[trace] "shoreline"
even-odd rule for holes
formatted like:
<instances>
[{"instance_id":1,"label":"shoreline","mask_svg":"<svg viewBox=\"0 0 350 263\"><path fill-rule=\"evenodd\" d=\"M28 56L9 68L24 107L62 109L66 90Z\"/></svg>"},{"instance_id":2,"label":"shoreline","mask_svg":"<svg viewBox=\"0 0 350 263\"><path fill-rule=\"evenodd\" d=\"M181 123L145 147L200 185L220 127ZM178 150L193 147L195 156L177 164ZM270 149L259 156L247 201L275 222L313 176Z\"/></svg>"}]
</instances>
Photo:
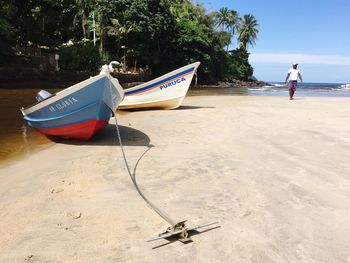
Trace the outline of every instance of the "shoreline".
<instances>
[{"instance_id":1,"label":"shoreline","mask_svg":"<svg viewBox=\"0 0 350 263\"><path fill-rule=\"evenodd\" d=\"M196 86L197 87L192 86L190 87L197 88L245 88L258 87L262 87L268 85L272 85L268 83L263 81L246 81L234 80L230 82L217 81L219 82L216 84L200 84Z\"/></svg>"},{"instance_id":2,"label":"shoreline","mask_svg":"<svg viewBox=\"0 0 350 263\"><path fill-rule=\"evenodd\" d=\"M66 71L50 72L41 71L35 68L0 68L0 89L30 89L34 88L49 89L66 88L79 82L89 78L91 76L98 74L98 72L72 71L64 70ZM155 78L153 76L146 74L120 73L113 73L112 75L119 80L124 89L132 87L146 82ZM217 81L217 83L211 84L200 84L196 87L201 87L206 88L211 87L215 88L244 87L256 87L265 85L269 83L261 81L246 81L234 80L230 82Z\"/></svg>"},{"instance_id":3,"label":"shoreline","mask_svg":"<svg viewBox=\"0 0 350 263\"><path fill-rule=\"evenodd\" d=\"M0 261L11 262L30 260L41 262L162 262L170 258L185 262L232 262L232 257L238 261L319 262L345 262L349 259L350 227L350 179L349 175L350 133L348 98L299 98L291 102L284 97L236 96L194 96L185 98L183 106L176 110L123 111L118 118L124 149L132 170L136 164L137 182L146 196L177 221L188 219L188 226L218 221L221 227L192 236L193 242L185 245L177 241L159 240L153 243L144 242L166 229L168 225L146 205L137 193L127 173L116 137L113 122L90 142L62 141L10 165L0 169L0 202L1 212Z\"/></svg>"},{"instance_id":4,"label":"shoreline","mask_svg":"<svg viewBox=\"0 0 350 263\"><path fill-rule=\"evenodd\" d=\"M0 68L0 89L30 89L34 88L43 89L48 89L67 88L71 86L89 78L99 73L99 72L76 71L62 70L57 72L53 71L48 72L40 70L36 68ZM118 79L120 83L127 86L129 82L130 83L145 82L151 80L151 76L147 74L120 73L116 72L111 75Z\"/></svg>"}]
</instances>

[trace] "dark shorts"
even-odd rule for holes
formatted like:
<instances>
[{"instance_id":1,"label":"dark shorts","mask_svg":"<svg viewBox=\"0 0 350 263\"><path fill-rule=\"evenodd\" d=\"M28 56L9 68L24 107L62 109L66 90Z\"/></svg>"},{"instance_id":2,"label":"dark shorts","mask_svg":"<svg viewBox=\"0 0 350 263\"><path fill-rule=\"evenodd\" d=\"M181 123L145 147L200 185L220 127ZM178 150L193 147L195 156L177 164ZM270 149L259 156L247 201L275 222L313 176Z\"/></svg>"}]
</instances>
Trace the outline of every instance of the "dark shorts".
<instances>
[{"instance_id":1,"label":"dark shorts","mask_svg":"<svg viewBox=\"0 0 350 263\"><path fill-rule=\"evenodd\" d=\"M289 81L288 86L289 90L294 90L295 91L297 87L297 81Z\"/></svg>"}]
</instances>

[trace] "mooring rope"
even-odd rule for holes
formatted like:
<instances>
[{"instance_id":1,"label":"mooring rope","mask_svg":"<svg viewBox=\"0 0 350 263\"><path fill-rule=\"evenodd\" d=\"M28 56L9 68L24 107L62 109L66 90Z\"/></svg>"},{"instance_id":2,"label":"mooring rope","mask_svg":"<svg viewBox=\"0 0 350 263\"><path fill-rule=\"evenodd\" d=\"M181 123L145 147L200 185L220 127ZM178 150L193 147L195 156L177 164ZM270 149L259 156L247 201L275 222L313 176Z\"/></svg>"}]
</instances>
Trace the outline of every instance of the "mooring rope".
<instances>
[{"instance_id":1,"label":"mooring rope","mask_svg":"<svg viewBox=\"0 0 350 263\"><path fill-rule=\"evenodd\" d=\"M123 148L121 137L117 119L116 114L114 115L115 119L116 125L115 125L121 150L123 156L124 162L130 177L136 189L139 194L150 207L160 216L167 222L172 225L174 225L175 221L170 218L166 213L159 208L143 194L137 183L135 173L136 175L136 166L133 173L131 173L129 165L125 154L124 147ZM149 149L150 151L150 146L142 155L140 158L146 154Z\"/></svg>"},{"instance_id":2,"label":"mooring rope","mask_svg":"<svg viewBox=\"0 0 350 263\"><path fill-rule=\"evenodd\" d=\"M176 224L176 222L169 217L166 213L159 208L145 196L139 187L136 180L136 165L133 173L131 172L130 167L127 160L121 138L120 131L118 125L117 114L112 109L112 114L114 115L115 121L115 125L118 139L121 150L126 168L127 168L128 173L136 189L139 194L149 206L152 210L153 210L161 217L172 226ZM109 79L110 91L112 95L111 77L109 73ZM150 151L150 146L148 146L148 149L143 153L139 159L139 160L146 154L149 149Z\"/></svg>"}]
</instances>

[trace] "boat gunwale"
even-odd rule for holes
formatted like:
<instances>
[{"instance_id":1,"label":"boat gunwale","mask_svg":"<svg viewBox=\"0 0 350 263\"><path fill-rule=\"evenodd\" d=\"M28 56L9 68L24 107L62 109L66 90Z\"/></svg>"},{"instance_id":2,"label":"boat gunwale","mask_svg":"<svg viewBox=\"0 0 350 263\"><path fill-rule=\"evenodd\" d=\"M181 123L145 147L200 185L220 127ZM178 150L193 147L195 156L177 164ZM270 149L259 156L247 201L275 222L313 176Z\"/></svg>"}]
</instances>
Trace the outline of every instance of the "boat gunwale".
<instances>
[{"instance_id":1,"label":"boat gunwale","mask_svg":"<svg viewBox=\"0 0 350 263\"><path fill-rule=\"evenodd\" d=\"M75 114L83 110L93 106L97 104L98 102L98 100L97 100L93 102L92 102L67 113L53 117L49 118L45 118L41 119L37 118L32 118L26 115L27 116L23 116L23 119L30 122L42 122L53 121L55 120L64 118L70 115Z\"/></svg>"},{"instance_id":2,"label":"boat gunwale","mask_svg":"<svg viewBox=\"0 0 350 263\"><path fill-rule=\"evenodd\" d=\"M41 108L34 110L29 113L25 112L27 111L34 107L50 100L54 100L48 104L48 105L79 90L82 89L88 85L92 84L92 83L101 79L104 77L108 77L107 75L103 74L101 74L90 78L78 83L68 87L60 91L55 93L51 96L43 100L36 102L35 102L31 105L26 107L22 107L21 110L24 116L32 113L36 111L41 109ZM58 97L56 96L63 95L63 97L55 100L53 98ZM42 106L44 107L47 106L47 105ZM88 83L90 84L85 84Z\"/></svg>"},{"instance_id":3,"label":"boat gunwale","mask_svg":"<svg viewBox=\"0 0 350 263\"><path fill-rule=\"evenodd\" d=\"M125 96L133 96L126 93L131 92L133 92L139 89L141 89L151 85L156 85L157 83L158 82L162 81L167 78L173 77L175 77L170 75L175 74L179 74L182 72L178 73L175 73L175 72L183 70L188 70L192 67L193 67L193 71L191 73L196 71L196 70L200 64L200 62L195 62L193 63L174 70L156 78L152 80L141 84L134 87L129 88L124 90L125 94Z\"/></svg>"},{"instance_id":4,"label":"boat gunwale","mask_svg":"<svg viewBox=\"0 0 350 263\"><path fill-rule=\"evenodd\" d=\"M139 87L139 89L129 90L125 90L126 97L127 96L131 96L136 95L140 93L146 92L149 90L151 90L160 86L164 83L173 81L174 79L179 78L182 76L192 74L195 67L184 70L183 72L176 73L175 75L167 77L164 76L161 80L157 81L155 80L151 81L148 85L146 85L143 87Z\"/></svg>"}]
</instances>

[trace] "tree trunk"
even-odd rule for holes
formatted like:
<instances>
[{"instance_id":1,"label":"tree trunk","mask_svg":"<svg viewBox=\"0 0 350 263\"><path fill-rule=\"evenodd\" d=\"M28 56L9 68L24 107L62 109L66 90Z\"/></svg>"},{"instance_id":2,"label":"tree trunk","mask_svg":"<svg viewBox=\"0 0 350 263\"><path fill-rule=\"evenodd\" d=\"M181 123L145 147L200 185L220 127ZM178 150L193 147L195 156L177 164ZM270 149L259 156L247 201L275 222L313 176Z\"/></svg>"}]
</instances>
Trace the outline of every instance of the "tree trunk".
<instances>
[{"instance_id":1,"label":"tree trunk","mask_svg":"<svg viewBox=\"0 0 350 263\"><path fill-rule=\"evenodd\" d=\"M136 73L137 67L137 57L135 57L134 69L134 73Z\"/></svg>"},{"instance_id":2,"label":"tree trunk","mask_svg":"<svg viewBox=\"0 0 350 263\"><path fill-rule=\"evenodd\" d=\"M197 87L197 82L198 78L197 71L195 73L195 87Z\"/></svg>"},{"instance_id":3,"label":"tree trunk","mask_svg":"<svg viewBox=\"0 0 350 263\"><path fill-rule=\"evenodd\" d=\"M85 29L86 22L86 18L85 11L82 16L82 23L83 37L86 38L87 38L86 27Z\"/></svg>"},{"instance_id":4,"label":"tree trunk","mask_svg":"<svg viewBox=\"0 0 350 263\"><path fill-rule=\"evenodd\" d=\"M103 50L104 42L104 32L103 28L101 28L100 35L100 52L104 51Z\"/></svg>"}]
</instances>

